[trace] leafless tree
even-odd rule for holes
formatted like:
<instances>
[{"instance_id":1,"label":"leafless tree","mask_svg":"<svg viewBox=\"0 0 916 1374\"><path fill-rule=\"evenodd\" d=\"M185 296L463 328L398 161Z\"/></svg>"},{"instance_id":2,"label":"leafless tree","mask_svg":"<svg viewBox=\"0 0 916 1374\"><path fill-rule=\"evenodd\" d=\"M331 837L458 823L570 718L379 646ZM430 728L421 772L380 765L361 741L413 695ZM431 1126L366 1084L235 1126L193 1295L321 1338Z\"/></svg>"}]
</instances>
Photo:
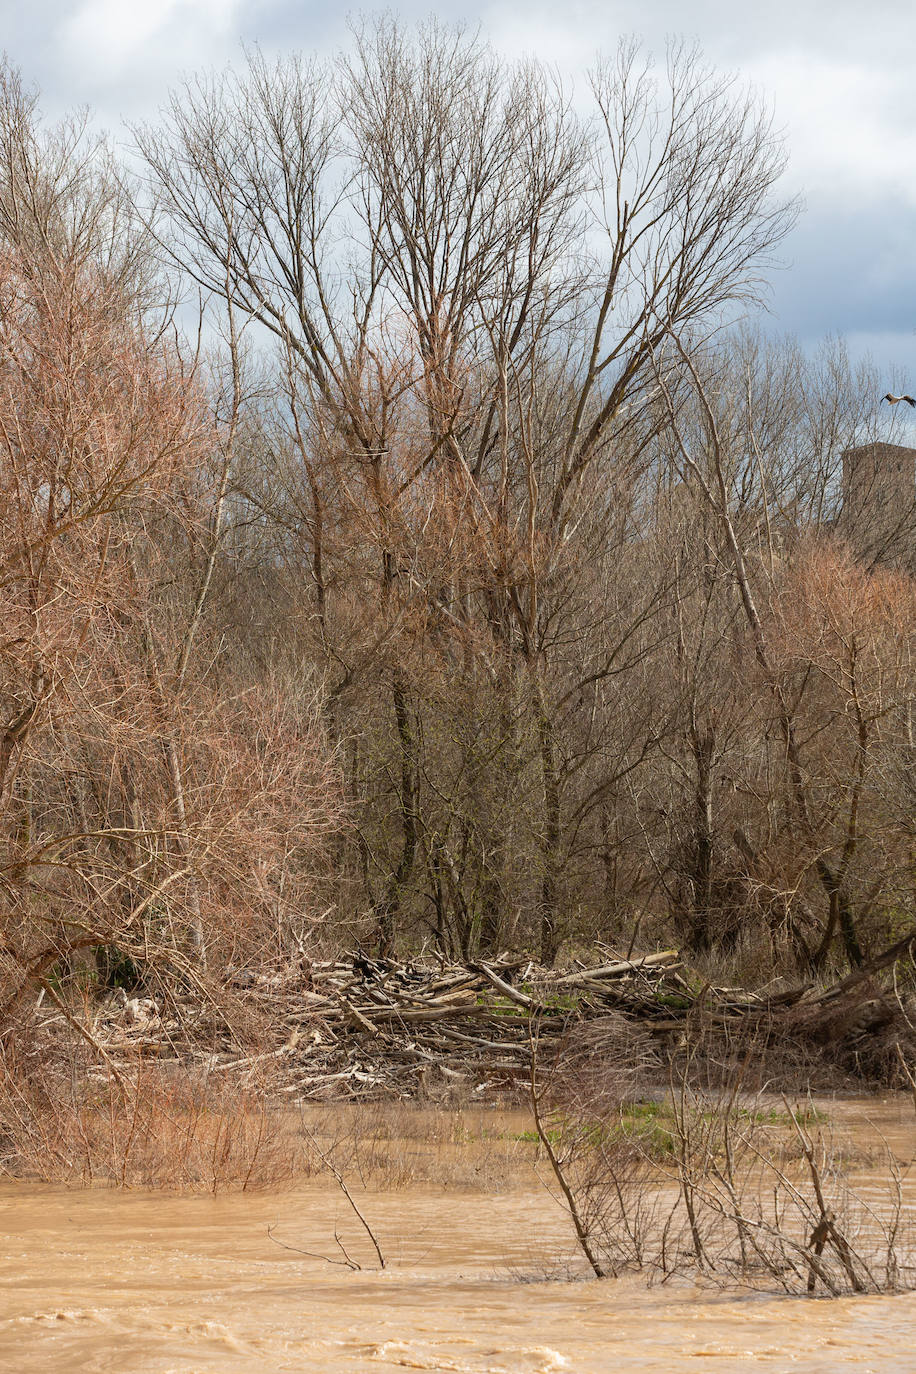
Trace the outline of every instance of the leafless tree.
<instances>
[{"instance_id":1,"label":"leafless tree","mask_svg":"<svg viewBox=\"0 0 916 1374\"><path fill-rule=\"evenodd\" d=\"M746 95L705 69L696 51L674 46L660 78L628 42L593 77L596 122L583 125L553 77L533 63L509 68L473 34L433 23L412 31L386 19L357 24L350 50L329 66L250 55L246 74L198 81L173 96L165 128L138 132L156 197L158 234L172 260L202 288L224 298L274 338L292 456L303 474L295 537L306 544L335 710L387 675L396 752L391 779L401 834L396 845L388 821L364 837L364 861L383 870L372 900L380 942L390 947L409 891L419 899L426 867L426 900L440 913L445 902L468 937L495 947L507 929L502 914L535 904L542 956L552 961L562 939L563 873L589 822L646 746L619 749L610 775L596 762L608 726L584 732L570 705L589 697L606 722L618 718L622 667L642 662L662 584L655 577L627 614L623 579L613 591L614 629L598 637L586 601L599 585L585 564L619 565L646 490L645 450L661 420L651 359L671 328L711 329L759 293L763 270L794 211L771 196L783 156L764 112ZM353 654L345 566L366 573L352 536L362 526L379 560L370 574L387 653ZM423 751L436 711L419 684L444 671L462 684L470 745L447 751L448 767ZM529 787L535 767L541 814L527 821L539 890L512 893L507 866L519 789ZM495 803L487 830L481 831L481 773L470 752L486 739L491 764L485 790ZM453 789L478 778L464 802ZM339 560L327 557L330 527Z\"/></svg>"}]
</instances>

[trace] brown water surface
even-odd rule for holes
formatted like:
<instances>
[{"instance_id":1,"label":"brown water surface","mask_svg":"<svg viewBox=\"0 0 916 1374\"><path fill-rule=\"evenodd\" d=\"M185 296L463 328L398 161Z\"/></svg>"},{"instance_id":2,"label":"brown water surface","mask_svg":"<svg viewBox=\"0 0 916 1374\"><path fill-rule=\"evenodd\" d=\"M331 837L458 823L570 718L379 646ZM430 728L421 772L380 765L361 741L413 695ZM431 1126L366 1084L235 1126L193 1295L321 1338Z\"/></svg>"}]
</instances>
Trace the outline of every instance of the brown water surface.
<instances>
[{"instance_id":1,"label":"brown water surface","mask_svg":"<svg viewBox=\"0 0 916 1374\"><path fill-rule=\"evenodd\" d=\"M0 1187L3 1301L0 1311L0 1371L64 1374L270 1374L274 1371L344 1371L447 1370L470 1374L602 1374L613 1371L838 1371L911 1374L916 1368L916 1295L815 1301L646 1285L640 1278L583 1282L567 1219L535 1180L501 1195L409 1188L396 1192L359 1194L390 1260L386 1270L357 1272L280 1248L266 1235L330 1258L341 1258L333 1232L366 1267L373 1257L341 1195L322 1181L283 1195L212 1197L59 1190L26 1183ZM831 1106L855 1135L864 1114L876 1121L902 1157L915 1148L911 1101Z\"/></svg>"}]
</instances>

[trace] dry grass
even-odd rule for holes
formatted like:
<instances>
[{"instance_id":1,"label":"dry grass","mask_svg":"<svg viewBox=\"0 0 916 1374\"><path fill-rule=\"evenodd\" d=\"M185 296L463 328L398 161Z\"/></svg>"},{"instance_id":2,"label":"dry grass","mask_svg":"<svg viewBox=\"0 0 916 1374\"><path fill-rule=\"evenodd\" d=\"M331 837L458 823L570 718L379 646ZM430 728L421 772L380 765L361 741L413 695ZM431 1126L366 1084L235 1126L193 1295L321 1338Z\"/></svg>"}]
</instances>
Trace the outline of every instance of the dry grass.
<instances>
[{"instance_id":1,"label":"dry grass","mask_svg":"<svg viewBox=\"0 0 916 1374\"><path fill-rule=\"evenodd\" d=\"M367 1187L389 1190L420 1186L499 1193L531 1182L537 1144L531 1133L529 1116L524 1112L497 1112L468 1106L426 1107L405 1103L372 1103L303 1110L304 1121L343 1172Z\"/></svg>"},{"instance_id":2,"label":"dry grass","mask_svg":"<svg viewBox=\"0 0 916 1374\"><path fill-rule=\"evenodd\" d=\"M314 1163L289 1111L274 1108L262 1090L243 1088L153 1062L140 1062L129 1078L101 1083L75 1076L66 1081L58 1073L33 1076L26 1084L5 1070L0 1075L0 1167L10 1175L75 1185L97 1184L211 1192L280 1188L313 1171Z\"/></svg>"},{"instance_id":3,"label":"dry grass","mask_svg":"<svg viewBox=\"0 0 916 1374\"><path fill-rule=\"evenodd\" d=\"M508 1114L459 1103L416 1105L410 1102L310 1105L297 1109L277 1100L270 1074L259 1079L245 1066L230 1074L151 1056L113 1073L83 1044L61 1038L46 1042L24 1063L0 1058L0 1175L78 1186L99 1185L207 1192L280 1189L325 1171L328 1160L357 1185L385 1190L424 1186L499 1192L529 1181L535 1149L525 1113Z\"/></svg>"}]
</instances>

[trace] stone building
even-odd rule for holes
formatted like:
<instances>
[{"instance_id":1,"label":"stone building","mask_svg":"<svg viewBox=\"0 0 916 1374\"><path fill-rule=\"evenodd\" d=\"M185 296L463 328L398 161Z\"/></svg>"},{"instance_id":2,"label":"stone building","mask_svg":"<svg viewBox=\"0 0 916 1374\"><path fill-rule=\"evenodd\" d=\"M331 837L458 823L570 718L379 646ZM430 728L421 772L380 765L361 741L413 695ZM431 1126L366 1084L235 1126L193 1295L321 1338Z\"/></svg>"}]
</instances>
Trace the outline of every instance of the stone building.
<instances>
[{"instance_id":1,"label":"stone building","mask_svg":"<svg viewBox=\"0 0 916 1374\"><path fill-rule=\"evenodd\" d=\"M836 529L861 559L870 564L881 562L916 569L916 449L893 444L874 442L844 451L842 461L842 508Z\"/></svg>"}]
</instances>

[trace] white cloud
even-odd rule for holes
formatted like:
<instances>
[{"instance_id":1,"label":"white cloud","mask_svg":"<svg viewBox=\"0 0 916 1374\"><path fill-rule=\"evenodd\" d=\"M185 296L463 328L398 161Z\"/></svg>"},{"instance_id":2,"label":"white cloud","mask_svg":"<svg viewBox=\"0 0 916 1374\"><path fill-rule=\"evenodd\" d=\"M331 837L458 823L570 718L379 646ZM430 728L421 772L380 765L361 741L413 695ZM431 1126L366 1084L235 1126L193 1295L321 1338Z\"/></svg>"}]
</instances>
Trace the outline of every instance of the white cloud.
<instances>
[{"instance_id":1,"label":"white cloud","mask_svg":"<svg viewBox=\"0 0 916 1374\"><path fill-rule=\"evenodd\" d=\"M84 0L58 24L55 37L60 64L81 72L90 98L117 89L121 104L135 105L143 102L154 85L160 98L171 75L184 66L195 67L221 61L236 51L238 15L241 0Z\"/></svg>"},{"instance_id":2,"label":"white cloud","mask_svg":"<svg viewBox=\"0 0 916 1374\"><path fill-rule=\"evenodd\" d=\"M179 0L149 0L143 5L124 4L124 0L86 0L74 14L61 25L60 40L74 56L92 61L93 65L120 64L131 61L142 47L157 35L169 22L179 4Z\"/></svg>"},{"instance_id":3,"label":"white cloud","mask_svg":"<svg viewBox=\"0 0 916 1374\"><path fill-rule=\"evenodd\" d=\"M912 129L916 123L916 95L909 75L863 63L804 51L775 53L743 64L742 73L773 99L777 125L784 127L788 136L790 180L810 194L849 202L850 198L890 194L916 204L916 183L910 174L913 155Z\"/></svg>"},{"instance_id":4,"label":"white cloud","mask_svg":"<svg viewBox=\"0 0 916 1374\"><path fill-rule=\"evenodd\" d=\"M790 156L789 177L793 187L828 199L881 194L890 190L916 202L916 178L910 178L916 117L916 88L911 77L916 56L916 26L912 21L912 0L880 0L885 24L855 0L778 0L742 11L730 0L692 0L688 6L673 0L569 0L561 8L544 0L494 0L484 14L484 31L504 53L529 52L556 64L564 74L585 70L598 50L612 51L621 33L642 36L649 51L660 57L671 34L696 39L709 63L753 84L774 109L776 126L787 132Z\"/></svg>"}]
</instances>

